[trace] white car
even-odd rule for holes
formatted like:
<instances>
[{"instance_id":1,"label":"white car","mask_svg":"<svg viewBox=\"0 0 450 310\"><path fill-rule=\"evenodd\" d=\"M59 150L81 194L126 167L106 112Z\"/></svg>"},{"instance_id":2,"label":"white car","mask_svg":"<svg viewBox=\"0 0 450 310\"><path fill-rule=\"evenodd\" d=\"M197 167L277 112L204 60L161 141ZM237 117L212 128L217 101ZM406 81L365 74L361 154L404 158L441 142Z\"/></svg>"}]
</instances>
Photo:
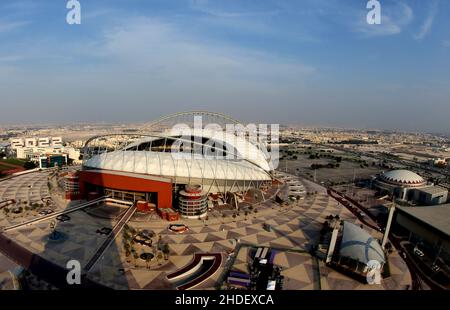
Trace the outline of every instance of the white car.
<instances>
[{"instance_id":1,"label":"white car","mask_svg":"<svg viewBox=\"0 0 450 310\"><path fill-rule=\"evenodd\" d=\"M414 252L417 256L422 257L424 256L424 254L420 249L416 248L414 248Z\"/></svg>"},{"instance_id":2,"label":"white car","mask_svg":"<svg viewBox=\"0 0 450 310\"><path fill-rule=\"evenodd\" d=\"M41 211L38 213L41 215L48 215L54 212L54 211L50 209L46 209Z\"/></svg>"}]
</instances>

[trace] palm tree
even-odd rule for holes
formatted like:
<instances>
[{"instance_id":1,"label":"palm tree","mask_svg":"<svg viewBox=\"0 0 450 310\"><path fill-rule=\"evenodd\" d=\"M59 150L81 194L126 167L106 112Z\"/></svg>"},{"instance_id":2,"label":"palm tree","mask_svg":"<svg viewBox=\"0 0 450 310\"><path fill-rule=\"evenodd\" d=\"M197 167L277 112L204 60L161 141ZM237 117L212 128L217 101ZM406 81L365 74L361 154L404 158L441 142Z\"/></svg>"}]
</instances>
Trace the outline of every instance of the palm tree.
<instances>
[{"instance_id":1,"label":"palm tree","mask_svg":"<svg viewBox=\"0 0 450 310\"><path fill-rule=\"evenodd\" d=\"M128 249L126 249L125 251L125 255L128 259L130 257L131 253L132 252Z\"/></svg>"},{"instance_id":2,"label":"palm tree","mask_svg":"<svg viewBox=\"0 0 450 310\"><path fill-rule=\"evenodd\" d=\"M163 258L162 252L160 251L158 251L157 255L158 265L159 265L163 264L160 262Z\"/></svg>"},{"instance_id":3,"label":"palm tree","mask_svg":"<svg viewBox=\"0 0 450 310\"><path fill-rule=\"evenodd\" d=\"M168 260L169 255L170 251L169 247L167 243L165 243L163 247L162 251L164 255L164 259L167 260Z\"/></svg>"},{"instance_id":4,"label":"palm tree","mask_svg":"<svg viewBox=\"0 0 450 310\"><path fill-rule=\"evenodd\" d=\"M125 242L124 247L125 251L128 251L129 253L130 249L130 244L126 243ZM127 256L129 256L128 254Z\"/></svg>"},{"instance_id":5,"label":"palm tree","mask_svg":"<svg viewBox=\"0 0 450 310\"><path fill-rule=\"evenodd\" d=\"M133 252L134 263L137 268L137 260L139 257L139 256L135 250L134 249L132 250Z\"/></svg>"},{"instance_id":6,"label":"palm tree","mask_svg":"<svg viewBox=\"0 0 450 310\"><path fill-rule=\"evenodd\" d=\"M130 230L133 236L134 235L137 233L137 232L135 228L131 227L130 226Z\"/></svg>"}]
</instances>

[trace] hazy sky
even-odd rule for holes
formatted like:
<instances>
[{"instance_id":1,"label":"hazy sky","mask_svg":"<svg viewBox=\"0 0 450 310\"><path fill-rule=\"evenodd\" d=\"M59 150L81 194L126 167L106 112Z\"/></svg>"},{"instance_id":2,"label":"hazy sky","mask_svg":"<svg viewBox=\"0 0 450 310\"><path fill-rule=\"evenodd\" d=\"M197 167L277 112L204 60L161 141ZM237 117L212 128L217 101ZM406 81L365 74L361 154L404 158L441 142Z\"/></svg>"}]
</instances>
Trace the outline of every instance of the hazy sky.
<instances>
[{"instance_id":1,"label":"hazy sky","mask_svg":"<svg viewBox=\"0 0 450 310\"><path fill-rule=\"evenodd\" d=\"M66 24L66 0L14 1L0 0L0 123L33 122L112 121L149 121L162 115L179 111L204 109L226 113L243 120L351 127L398 129L450 132L450 0L382 0L382 25L366 24L366 0L246 0L196 0L79 0L82 6L82 25Z\"/></svg>"}]
</instances>

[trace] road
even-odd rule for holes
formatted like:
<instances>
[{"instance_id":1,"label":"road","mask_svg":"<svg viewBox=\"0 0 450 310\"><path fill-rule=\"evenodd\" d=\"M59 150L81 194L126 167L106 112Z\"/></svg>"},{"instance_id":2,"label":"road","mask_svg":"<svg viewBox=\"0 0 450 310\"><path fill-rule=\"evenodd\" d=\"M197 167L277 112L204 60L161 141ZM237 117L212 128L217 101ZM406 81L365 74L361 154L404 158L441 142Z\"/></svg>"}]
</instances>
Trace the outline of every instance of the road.
<instances>
[{"instance_id":1,"label":"road","mask_svg":"<svg viewBox=\"0 0 450 310\"><path fill-rule=\"evenodd\" d=\"M118 234L123 228L124 225L129 221L136 211L136 205L129 207L128 209L116 224L106 239L93 255L84 268L84 272L86 273L90 271L98 261L109 246L114 240Z\"/></svg>"}]
</instances>

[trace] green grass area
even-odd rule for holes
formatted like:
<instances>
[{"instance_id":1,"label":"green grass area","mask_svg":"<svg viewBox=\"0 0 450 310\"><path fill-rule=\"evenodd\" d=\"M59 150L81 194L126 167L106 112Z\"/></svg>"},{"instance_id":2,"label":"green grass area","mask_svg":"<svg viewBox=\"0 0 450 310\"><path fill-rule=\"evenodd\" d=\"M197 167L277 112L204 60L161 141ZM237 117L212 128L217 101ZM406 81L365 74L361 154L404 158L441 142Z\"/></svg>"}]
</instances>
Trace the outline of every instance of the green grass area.
<instances>
[{"instance_id":1,"label":"green grass area","mask_svg":"<svg viewBox=\"0 0 450 310\"><path fill-rule=\"evenodd\" d=\"M3 163L5 163L19 166L23 167L26 160L22 159L10 158L8 159L0 159L0 164Z\"/></svg>"}]
</instances>

